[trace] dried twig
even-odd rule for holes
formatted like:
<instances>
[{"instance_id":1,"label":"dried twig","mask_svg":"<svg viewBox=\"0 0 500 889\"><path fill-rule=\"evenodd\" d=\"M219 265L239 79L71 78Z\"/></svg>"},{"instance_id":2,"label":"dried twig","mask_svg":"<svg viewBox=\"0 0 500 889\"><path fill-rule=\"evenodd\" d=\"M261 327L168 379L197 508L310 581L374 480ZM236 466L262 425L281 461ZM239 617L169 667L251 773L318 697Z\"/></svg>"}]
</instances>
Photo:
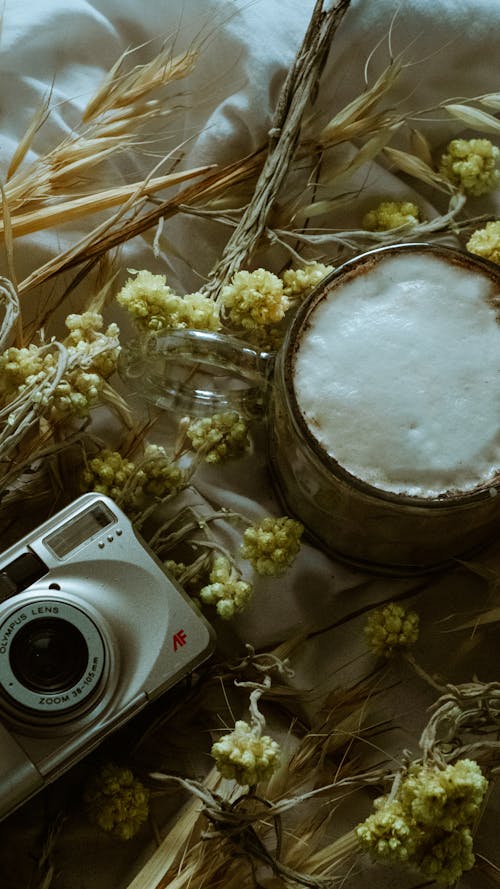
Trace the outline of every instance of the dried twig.
<instances>
[{"instance_id":1,"label":"dried twig","mask_svg":"<svg viewBox=\"0 0 500 889\"><path fill-rule=\"evenodd\" d=\"M323 0L317 0L305 37L283 85L269 135L269 141L265 163L258 180L250 203L228 241L221 257L204 288L204 292L211 295L217 294L223 284L227 283L235 272L241 268L255 249L263 233L275 200L288 171L298 141L303 114L308 104L312 101L323 66L334 35L350 5L350 0L337 0L331 10L323 11Z\"/></svg>"}]
</instances>

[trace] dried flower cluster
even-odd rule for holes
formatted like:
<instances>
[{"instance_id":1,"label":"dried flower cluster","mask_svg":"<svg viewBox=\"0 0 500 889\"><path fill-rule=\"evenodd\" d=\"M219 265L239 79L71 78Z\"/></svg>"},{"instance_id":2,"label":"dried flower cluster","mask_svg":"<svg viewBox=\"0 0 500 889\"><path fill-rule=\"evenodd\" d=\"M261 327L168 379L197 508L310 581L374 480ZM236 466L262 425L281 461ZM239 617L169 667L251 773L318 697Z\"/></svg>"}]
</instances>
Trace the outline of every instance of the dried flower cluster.
<instances>
[{"instance_id":1,"label":"dried flower cluster","mask_svg":"<svg viewBox=\"0 0 500 889\"><path fill-rule=\"evenodd\" d=\"M104 449L89 460L81 474L81 490L98 492L110 496L127 512L132 514L141 507L147 498L162 499L180 490L186 484L186 473L171 458L163 447L150 444L145 446L142 457L136 461L129 460L116 451Z\"/></svg>"},{"instance_id":2,"label":"dried flower cluster","mask_svg":"<svg viewBox=\"0 0 500 889\"><path fill-rule=\"evenodd\" d=\"M154 275L147 270L133 271L131 276L117 294L117 301L132 317L139 331L160 334L165 331L189 328L216 331L224 326L265 348L277 348L283 334L277 329L291 305L318 284L334 267L318 262L309 262L302 266L287 269L279 276L261 267L253 271L242 270L233 275L230 282L222 287L218 299L214 300L202 291L181 295L175 294L167 284L165 275Z\"/></svg>"},{"instance_id":3,"label":"dried flower cluster","mask_svg":"<svg viewBox=\"0 0 500 889\"><path fill-rule=\"evenodd\" d=\"M235 274L230 284L223 287L221 293L221 303L225 314L233 326L249 330L277 323L282 320L289 306L288 298L284 293L282 280L271 272L261 268L253 272L241 271Z\"/></svg>"},{"instance_id":4,"label":"dried flower cluster","mask_svg":"<svg viewBox=\"0 0 500 889\"><path fill-rule=\"evenodd\" d=\"M469 252L500 265L500 220L488 222L484 228L478 229L471 235L466 245Z\"/></svg>"},{"instance_id":5,"label":"dried flower cluster","mask_svg":"<svg viewBox=\"0 0 500 889\"><path fill-rule=\"evenodd\" d=\"M241 415L234 411L221 412L210 416L190 421L186 429L186 435L190 441L192 448L200 454L207 463L219 463L228 459L242 456L249 447L248 426L246 421Z\"/></svg>"},{"instance_id":6,"label":"dried flower cluster","mask_svg":"<svg viewBox=\"0 0 500 889\"><path fill-rule=\"evenodd\" d=\"M252 595L252 588L250 584L242 580L232 563L223 554L215 557L209 577L209 582L200 589L198 595L202 604L214 605L220 617L224 619L229 619L246 607Z\"/></svg>"},{"instance_id":7,"label":"dried flower cluster","mask_svg":"<svg viewBox=\"0 0 500 889\"><path fill-rule=\"evenodd\" d=\"M376 859L388 862L403 862L420 870L426 878L435 880L438 885L449 886L455 883L464 871L471 869L474 863L472 833L488 784L477 763L472 760L464 759L443 768L429 764L412 764L397 786L396 793L376 799L374 804L375 812L356 828L356 833L363 847Z\"/></svg>"},{"instance_id":8,"label":"dried flower cluster","mask_svg":"<svg viewBox=\"0 0 500 889\"><path fill-rule=\"evenodd\" d=\"M417 205L409 201L383 201L374 208L367 212L363 219L363 225L369 231L384 231L400 227L406 225L414 225L418 223L420 219L420 211Z\"/></svg>"},{"instance_id":9,"label":"dried flower cluster","mask_svg":"<svg viewBox=\"0 0 500 889\"><path fill-rule=\"evenodd\" d=\"M464 192L473 196L479 196L492 191L497 187L500 181L500 172L498 168L498 160L500 156L500 150L487 139L473 138L475 139L455 139L450 142L445 153L441 157L439 173Z\"/></svg>"},{"instance_id":10,"label":"dried flower cluster","mask_svg":"<svg viewBox=\"0 0 500 889\"><path fill-rule=\"evenodd\" d=\"M253 786L269 778L279 765L280 757L280 749L278 743L268 736L260 734L256 727L242 720L238 720L233 731L223 736L213 744L211 752L219 771L224 777L233 779L241 785Z\"/></svg>"},{"instance_id":11,"label":"dried flower cluster","mask_svg":"<svg viewBox=\"0 0 500 889\"><path fill-rule=\"evenodd\" d=\"M334 270L334 266L315 261L310 262L299 268L292 268L284 270L281 276L283 283L283 292L291 301L306 294L320 283L329 274Z\"/></svg>"},{"instance_id":12,"label":"dried flower cluster","mask_svg":"<svg viewBox=\"0 0 500 889\"><path fill-rule=\"evenodd\" d=\"M104 449L88 461L87 465L82 472L81 481L82 492L93 491L110 497L118 502L122 499L125 487L132 476L136 468L133 462L123 457L119 452Z\"/></svg>"},{"instance_id":13,"label":"dried flower cluster","mask_svg":"<svg viewBox=\"0 0 500 889\"><path fill-rule=\"evenodd\" d=\"M256 571L262 575L278 576L284 572L290 565L300 549L300 541L304 529L302 523L285 516L280 518L266 517L261 521L247 528L244 533L241 553L244 558L248 559Z\"/></svg>"},{"instance_id":14,"label":"dried flower cluster","mask_svg":"<svg viewBox=\"0 0 500 889\"><path fill-rule=\"evenodd\" d=\"M364 632L371 649L376 655L388 658L392 656L394 652L409 648L417 641L419 633L419 618L415 611L407 611L401 606L395 603L390 603L381 609L377 609L370 614L365 625Z\"/></svg>"},{"instance_id":15,"label":"dried flower cluster","mask_svg":"<svg viewBox=\"0 0 500 889\"><path fill-rule=\"evenodd\" d=\"M111 324L103 331L103 318L98 312L85 312L80 315L73 314L68 316L65 323L70 333L63 342L63 368L61 373L61 353L56 346L30 343L27 347L10 347L0 357L0 392L6 404L21 395L33 403L42 406L50 419L55 422L76 417L87 417L102 395L107 378L114 372L119 352L118 328L116 324ZM54 386L47 392L44 383L54 380Z\"/></svg>"},{"instance_id":16,"label":"dried flower cluster","mask_svg":"<svg viewBox=\"0 0 500 889\"><path fill-rule=\"evenodd\" d=\"M159 333L169 330L189 328L211 330L217 330L220 326L217 308L214 302L200 293L194 293L181 296L175 294L167 284L165 275L155 275L146 270L132 272L133 277L129 278L117 295L117 301L135 320L139 329Z\"/></svg>"},{"instance_id":17,"label":"dried flower cluster","mask_svg":"<svg viewBox=\"0 0 500 889\"><path fill-rule=\"evenodd\" d=\"M110 763L103 766L89 781L84 793L84 804L89 820L105 831L122 840L132 839L149 816L149 791L133 774L130 769Z\"/></svg>"}]
</instances>

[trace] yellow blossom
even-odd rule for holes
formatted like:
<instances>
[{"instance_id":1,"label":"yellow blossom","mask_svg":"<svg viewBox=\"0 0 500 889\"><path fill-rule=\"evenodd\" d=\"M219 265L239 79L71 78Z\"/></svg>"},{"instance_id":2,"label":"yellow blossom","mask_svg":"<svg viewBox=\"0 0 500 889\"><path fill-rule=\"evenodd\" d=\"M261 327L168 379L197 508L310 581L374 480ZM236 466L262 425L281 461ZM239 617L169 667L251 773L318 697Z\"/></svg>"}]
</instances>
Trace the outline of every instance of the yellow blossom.
<instances>
[{"instance_id":1,"label":"yellow blossom","mask_svg":"<svg viewBox=\"0 0 500 889\"><path fill-rule=\"evenodd\" d=\"M420 211L417 205L408 201L399 202L395 201L383 201L376 207L367 212L363 219L363 227L369 231L384 231L410 224L418 224L420 217Z\"/></svg>"},{"instance_id":2,"label":"yellow blossom","mask_svg":"<svg viewBox=\"0 0 500 889\"><path fill-rule=\"evenodd\" d=\"M268 736L261 736L258 731L242 719L235 723L235 729L230 733L223 736L213 744L211 752L219 771L223 777L233 779L243 786L252 786L270 778L279 765L280 757L280 749L278 743Z\"/></svg>"},{"instance_id":3,"label":"yellow blossom","mask_svg":"<svg viewBox=\"0 0 500 889\"><path fill-rule=\"evenodd\" d=\"M242 271L235 274L230 284L223 287L221 293L221 303L224 313L232 325L248 330L252 330L257 327L274 324L282 320L289 305L289 301L284 291L282 279L265 269L260 268L252 272Z\"/></svg>"},{"instance_id":4,"label":"yellow blossom","mask_svg":"<svg viewBox=\"0 0 500 889\"><path fill-rule=\"evenodd\" d=\"M215 605L218 614L224 619L229 619L245 608L252 594L252 588L250 584L241 580L235 572L228 559L221 555L216 557L209 578L210 583L203 586L199 592L201 603Z\"/></svg>"},{"instance_id":5,"label":"yellow blossom","mask_svg":"<svg viewBox=\"0 0 500 889\"><path fill-rule=\"evenodd\" d=\"M63 342L74 356L78 356L83 364L90 361L93 370L106 379L115 371L120 350L118 343L119 331L118 325L113 322L103 331L104 322L101 314L93 311L88 311L81 314L69 314L65 320L65 325L70 332Z\"/></svg>"},{"instance_id":6,"label":"yellow blossom","mask_svg":"<svg viewBox=\"0 0 500 889\"><path fill-rule=\"evenodd\" d=\"M375 811L356 828L356 834L362 846L377 860L393 862L404 862L422 872L424 876L443 886L452 886L465 870L469 870L474 864L472 832L488 783L475 761L465 759L441 768L434 764L413 763L396 787L396 793L378 798L374 804Z\"/></svg>"},{"instance_id":7,"label":"yellow blossom","mask_svg":"<svg viewBox=\"0 0 500 889\"><path fill-rule=\"evenodd\" d=\"M93 776L84 792L84 804L89 820L105 831L123 840L132 838L148 818L149 810L149 790L136 778L130 770L111 763L103 766L97 774Z\"/></svg>"},{"instance_id":8,"label":"yellow blossom","mask_svg":"<svg viewBox=\"0 0 500 889\"><path fill-rule=\"evenodd\" d=\"M493 145L490 140L482 138L474 138L469 140L463 139L455 139L450 142L445 153L441 157L439 169L440 174L465 193L475 196L479 196L490 192L496 188L500 180L500 173L497 168L497 164L500 153L498 147Z\"/></svg>"},{"instance_id":9,"label":"yellow blossom","mask_svg":"<svg viewBox=\"0 0 500 889\"><path fill-rule=\"evenodd\" d=\"M408 820L405 812L398 800L388 801L386 797L375 799L374 806L375 811L361 824L356 829L356 834L363 847L378 859L392 861L408 861L410 855L414 853L419 836L414 824Z\"/></svg>"},{"instance_id":10,"label":"yellow blossom","mask_svg":"<svg viewBox=\"0 0 500 889\"><path fill-rule=\"evenodd\" d=\"M390 603L381 609L377 609L369 615L364 631L367 640L373 652L377 655L389 658L395 650L401 650L409 647L417 641L419 630L419 617L414 611L407 611L401 606L395 603Z\"/></svg>"},{"instance_id":11,"label":"yellow blossom","mask_svg":"<svg viewBox=\"0 0 500 889\"><path fill-rule=\"evenodd\" d=\"M180 296L174 293L168 285L164 275L155 275L146 270L136 271L130 270L132 275L118 293L117 298L118 303L129 312L140 329L147 331L161 332L167 330L190 328L206 330L217 330L220 326L218 311L214 301L198 292Z\"/></svg>"},{"instance_id":12,"label":"yellow blossom","mask_svg":"<svg viewBox=\"0 0 500 889\"><path fill-rule=\"evenodd\" d=\"M291 298L299 297L306 293L322 281L325 276L333 271L334 267L317 262L310 262L299 268L295 269L288 269L283 272L281 276L284 287L284 293Z\"/></svg>"},{"instance_id":13,"label":"yellow blossom","mask_svg":"<svg viewBox=\"0 0 500 889\"><path fill-rule=\"evenodd\" d=\"M180 579L186 570L186 564L182 562L178 562L174 560L170 559L166 560L164 564L166 569L175 579L180 580Z\"/></svg>"},{"instance_id":14,"label":"yellow blossom","mask_svg":"<svg viewBox=\"0 0 500 889\"><path fill-rule=\"evenodd\" d=\"M55 367L55 358L51 353L43 352L37 345L31 344L24 348L9 347L0 357L0 384L3 394L9 396L20 393L53 371Z\"/></svg>"},{"instance_id":15,"label":"yellow blossom","mask_svg":"<svg viewBox=\"0 0 500 889\"><path fill-rule=\"evenodd\" d=\"M138 477L143 494L162 498L182 487L185 481L185 473L168 455L164 448L157 445L151 444L146 446L143 459L139 464Z\"/></svg>"},{"instance_id":16,"label":"yellow blossom","mask_svg":"<svg viewBox=\"0 0 500 889\"><path fill-rule=\"evenodd\" d=\"M57 368L57 353L55 349L51 351L44 345L31 344L27 347L7 349L0 358L0 390L5 399L11 399L24 392L35 404L46 406L48 418L57 421L88 416L91 407L97 403L101 396L106 378L115 370L120 348L118 340L119 331L116 324L111 324L103 331L103 319L99 313L87 312L80 315L69 315L65 322L69 332L63 343L66 349L67 365L57 386L50 392L42 391L41 384L52 379Z\"/></svg>"},{"instance_id":17,"label":"yellow blossom","mask_svg":"<svg viewBox=\"0 0 500 889\"><path fill-rule=\"evenodd\" d=\"M121 456L119 452L104 449L89 461L82 473L81 482L82 491L93 491L109 496L113 499L119 500L126 484L135 470L135 463Z\"/></svg>"},{"instance_id":18,"label":"yellow blossom","mask_svg":"<svg viewBox=\"0 0 500 889\"><path fill-rule=\"evenodd\" d=\"M281 575L292 562L300 548L300 539L304 529L302 524L288 517L284 516L279 518L267 517L258 523L250 526L245 530L241 550L242 556L249 560L258 573L264 575Z\"/></svg>"},{"instance_id":19,"label":"yellow blossom","mask_svg":"<svg viewBox=\"0 0 500 889\"><path fill-rule=\"evenodd\" d=\"M500 265L500 220L495 220L487 223L484 228L479 229L473 232L466 245L467 250L472 253Z\"/></svg>"},{"instance_id":20,"label":"yellow blossom","mask_svg":"<svg viewBox=\"0 0 500 889\"><path fill-rule=\"evenodd\" d=\"M191 421L187 427L186 434L190 440L192 448L202 454L205 461L209 463L219 463L225 460L241 456L249 446L248 429L246 421L241 415L234 411L227 411L214 414L210 416Z\"/></svg>"},{"instance_id":21,"label":"yellow blossom","mask_svg":"<svg viewBox=\"0 0 500 889\"><path fill-rule=\"evenodd\" d=\"M464 759L440 769L430 766L426 767L418 765L411 767L401 787L399 796L402 803L415 821L419 824L452 831L457 827L473 823L479 811L488 783L477 763L468 759Z\"/></svg>"},{"instance_id":22,"label":"yellow blossom","mask_svg":"<svg viewBox=\"0 0 500 889\"><path fill-rule=\"evenodd\" d=\"M464 872L474 867L475 859L473 852L473 838L470 829L464 827L449 833L444 833L441 837L437 837L434 843L424 851L424 848L418 859L418 868L426 878L433 880L439 886L453 886Z\"/></svg>"},{"instance_id":23,"label":"yellow blossom","mask_svg":"<svg viewBox=\"0 0 500 889\"><path fill-rule=\"evenodd\" d=\"M81 486L84 491L92 490L110 496L122 505L126 511L138 507L145 497L163 498L182 487L185 481L185 473L168 455L163 447L150 444L145 447L142 459L135 462L123 457L119 452L103 449L88 461L81 475Z\"/></svg>"},{"instance_id":24,"label":"yellow blossom","mask_svg":"<svg viewBox=\"0 0 500 889\"><path fill-rule=\"evenodd\" d=\"M248 343L256 347L261 351L266 351L270 352L277 351L280 347L283 341L285 331L280 324L263 327L257 327L245 333L245 338Z\"/></svg>"}]
</instances>

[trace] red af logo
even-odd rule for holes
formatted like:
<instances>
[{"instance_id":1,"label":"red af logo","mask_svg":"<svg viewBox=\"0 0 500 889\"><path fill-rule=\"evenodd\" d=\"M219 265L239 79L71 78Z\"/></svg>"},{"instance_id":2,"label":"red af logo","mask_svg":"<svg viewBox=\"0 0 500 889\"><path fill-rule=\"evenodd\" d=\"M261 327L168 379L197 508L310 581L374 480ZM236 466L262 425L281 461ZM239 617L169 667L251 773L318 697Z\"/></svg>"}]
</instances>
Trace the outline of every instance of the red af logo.
<instances>
[{"instance_id":1,"label":"red af logo","mask_svg":"<svg viewBox=\"0 0 500 889\"><path fill-rule=\"evenodd\" d=\"M175 653L179 647L183 647L187 641L187 637L185 631L181 629L175 633L173 637L173 647Z\"/></svg>"}]
</instances>

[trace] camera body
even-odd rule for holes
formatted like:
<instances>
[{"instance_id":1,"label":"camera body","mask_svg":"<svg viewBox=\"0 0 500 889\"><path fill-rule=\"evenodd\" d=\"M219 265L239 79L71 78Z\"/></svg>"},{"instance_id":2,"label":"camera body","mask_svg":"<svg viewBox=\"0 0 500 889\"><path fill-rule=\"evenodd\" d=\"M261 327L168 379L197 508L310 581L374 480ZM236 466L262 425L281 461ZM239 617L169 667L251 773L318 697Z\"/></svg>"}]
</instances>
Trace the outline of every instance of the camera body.
<instances>
[{"instance_id":1,"label":"camera body","mask_svg":"<svg viewBox=\"0 0 500 889\"><path fill-rule=\"evenodd\" d=\"M6 816L45 785L57 778L150 702L184 677L210 656L214 646L214 632L133 528L129 520L110 498L97 494L85 494L0 555L0 819Z\"/></svg>"}]
</instances>

